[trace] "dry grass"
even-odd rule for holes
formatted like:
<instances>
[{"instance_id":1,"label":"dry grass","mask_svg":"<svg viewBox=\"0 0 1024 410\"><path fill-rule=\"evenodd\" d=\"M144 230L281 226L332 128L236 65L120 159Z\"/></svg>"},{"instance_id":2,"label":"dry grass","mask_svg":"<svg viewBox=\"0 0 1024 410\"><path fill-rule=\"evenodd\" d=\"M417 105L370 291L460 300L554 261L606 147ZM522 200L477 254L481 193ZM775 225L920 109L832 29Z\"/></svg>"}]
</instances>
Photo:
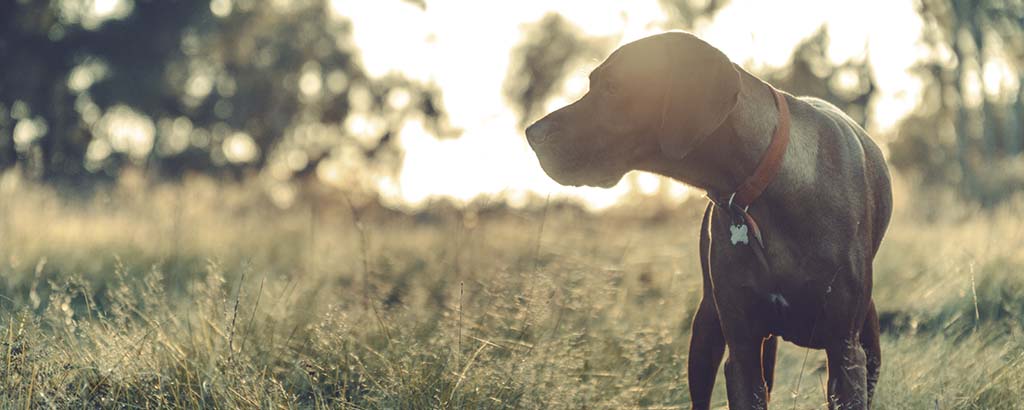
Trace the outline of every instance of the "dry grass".
<instances>
[{"instance_id":1,"label":"dry grass","mask_svg":"<svg viewBox=\"0 0 1024 410\"><path fill-rule=\"evenodd\" d=\"M673 209L649 204L593 216L560 204L511 211L500 206L434 207L428 212L399 216L366 209L355 222L344 199L331 199L314 209L301 205L282 212L266 203L255 189L198 181L179 187L115 190L88 203L76 203L39 188L19 186L8 176L0 186L0 307L0 405L4 408L118 407L259 408L689 408L685 369L689 321L699 297L699 268L695 255L699 200ZM876 409L1015 409L1024 403L1024 267L1022 201L985 213L943 199L941 211L900 210L876 264L876 299L884 320L884 362ZM773 407L803 409L824 407L822 354L782 344ZM724 383L716 388L717 406L724 407Z\"/></svg>"}]
</instances>

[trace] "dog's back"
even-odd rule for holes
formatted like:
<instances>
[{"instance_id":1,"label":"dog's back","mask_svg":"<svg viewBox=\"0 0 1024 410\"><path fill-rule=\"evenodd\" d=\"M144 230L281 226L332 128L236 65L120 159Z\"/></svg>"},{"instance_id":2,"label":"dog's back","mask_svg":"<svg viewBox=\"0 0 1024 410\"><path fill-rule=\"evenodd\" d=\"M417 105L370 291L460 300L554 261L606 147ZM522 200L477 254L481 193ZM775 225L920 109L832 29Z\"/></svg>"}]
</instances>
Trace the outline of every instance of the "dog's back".
<instances>
[{"instance_id":1,"label":"dog's back","mask_svg":"<svg viewBox=\"0 0 1024 410\"><path fill-rule=\"evenodd\" d=\"M891 180L882 151L864 129L845 113L833 104L815 97L801 97L797 99L808 104L817 112L818 124L825 129L820 134L837 140L838 146L847 148L838 153L843 166L835 167L849 173L863 173L864 186L853 193L864 201L866 217L872 222L867 227L873 240L872 252L876 252L888 226L892 211L892 203ZM841 180L850 181L851 174Z\"/></svg>"}]
</instances>

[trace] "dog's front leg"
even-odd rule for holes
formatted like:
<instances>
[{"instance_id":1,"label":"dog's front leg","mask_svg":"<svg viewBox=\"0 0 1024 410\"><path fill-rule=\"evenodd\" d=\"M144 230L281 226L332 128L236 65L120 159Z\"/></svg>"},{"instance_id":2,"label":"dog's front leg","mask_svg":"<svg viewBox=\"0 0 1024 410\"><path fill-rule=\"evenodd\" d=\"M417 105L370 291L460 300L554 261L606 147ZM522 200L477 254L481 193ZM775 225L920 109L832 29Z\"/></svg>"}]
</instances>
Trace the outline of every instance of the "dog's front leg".
<instances>
[{"instance_id":1,"label":"dog's front leg","mask_svg":"<svg viewBox=\"0 0 1024 410\"><path fill-rule=\"evenodd\" d=\"M767 409L767 389L763 374L761 353L763 339L759 337L728 338L729 356L725 364L725 371L729 409L753 409L758 410Z\"/></svg>"},{"instance_id":2,"label":"dog's front leg","mask_svg":"<svg viewBox=\"0 0 1024 410\"><path fill-rule=\"evenodd\" d=\"M699 256L703 282L703 292L702 299L692 322L688 362L688 381L693 409L698 410L709 409L717 371L725 351L725 341L715 302L709 268L711 240L709 228L710 217L714 206L709 203L705 210L700 229Z\"/></svg>"},{"instance_id":3,"label":"dog's front leg","mask_svg":"<svg viewBox=\"0 0 1024 410\"><path fill-rule=\"evenodd\" d=\"M688 362L688 380L693 410L703 410L710 409L711 398L716 376L725 348L725 343L716 309L710 295L705 295L694 317L691 332Z\"/></svg>"}]
</instances>

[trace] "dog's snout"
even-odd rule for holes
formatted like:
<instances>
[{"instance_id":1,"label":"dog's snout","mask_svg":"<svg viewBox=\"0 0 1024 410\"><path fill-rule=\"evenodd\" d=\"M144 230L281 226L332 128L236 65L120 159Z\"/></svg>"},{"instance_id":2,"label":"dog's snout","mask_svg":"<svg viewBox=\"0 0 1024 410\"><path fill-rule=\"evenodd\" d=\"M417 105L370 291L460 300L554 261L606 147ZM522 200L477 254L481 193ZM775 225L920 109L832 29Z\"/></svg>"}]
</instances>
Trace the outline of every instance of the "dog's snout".
<instances>
[{"instance_id":1,"label":"dog's snout","mask_svg":"<svg viewBox=\"0 0 1024 410\"><path fill-rule=\"evenodd\" d=\"M531 144L541 144L549 140L557 131L557 125L552 121L543 119L536 122L526 129L526 134L527 138Z\"/></svg>"}]
</instances>

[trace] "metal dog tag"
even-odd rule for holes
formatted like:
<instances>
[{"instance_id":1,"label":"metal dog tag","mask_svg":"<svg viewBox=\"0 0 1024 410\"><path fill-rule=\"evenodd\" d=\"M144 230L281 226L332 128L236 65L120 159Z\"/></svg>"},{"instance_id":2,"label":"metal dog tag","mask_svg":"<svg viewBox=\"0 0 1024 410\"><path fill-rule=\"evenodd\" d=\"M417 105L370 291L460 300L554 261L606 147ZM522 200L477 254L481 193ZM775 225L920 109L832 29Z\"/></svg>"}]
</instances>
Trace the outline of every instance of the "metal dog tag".
<instances>
[{"instance_id":1,"label":"metal dog tag","mask_svg":"<svg viewBox=\"0 0 1024 410\"><path fill-rule=\"evenodd\" d=\"M731 238L731 242L734 246L739 243L745 244L749 244L748 233L748 229L747 225L743 224L735 224L730 226Z\"/></svg>"}]
</instances>

